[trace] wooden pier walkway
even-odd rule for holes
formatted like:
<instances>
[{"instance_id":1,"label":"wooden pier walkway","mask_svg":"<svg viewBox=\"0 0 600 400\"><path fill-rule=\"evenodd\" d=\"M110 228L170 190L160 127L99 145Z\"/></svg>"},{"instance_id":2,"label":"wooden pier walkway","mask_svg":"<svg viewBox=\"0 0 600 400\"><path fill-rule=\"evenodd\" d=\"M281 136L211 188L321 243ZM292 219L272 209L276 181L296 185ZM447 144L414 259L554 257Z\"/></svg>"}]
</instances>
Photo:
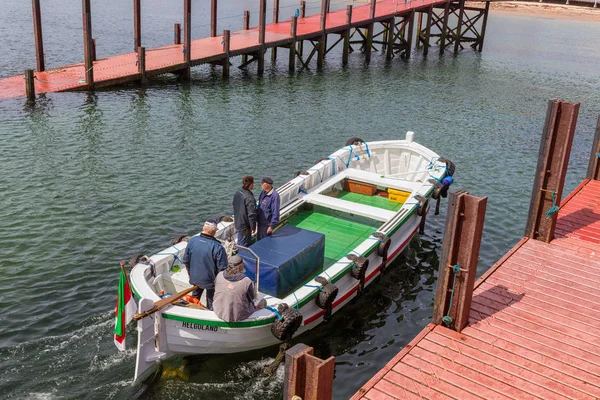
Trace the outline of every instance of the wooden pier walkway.
<instances>
[{"instance_id":1,"label":"wooden pier walkway","mask_svg":"<svg viewBox=\"0 0 600 400\"><path fill-rule=\"evenodd\" d=\"M470 323L460 334L441 325L430 324L355 395L353 399L516 399L600 399L600 263L600 180L586 180L565 199L558 214L554 239L549 244L525 237L476 282L470 312Z\"/></svg>"},{"instance_id":2,"label":"wooden pier walkway","mask_svg":"<svg viewBox=\"0 0 600 400\"><path fill-rule=\"evenodd\" d=\"M264 41L258 27L237 31L230 34L229 49L225 44L225 35L191 40L189 64L186 60L185 42L151 49L145 49L144 77L141 72L139 53L135 52L112 56L93 61L93 80L92 87L104 87L144 80L148 77L171 72L182 72L192 66L210 63L224 65L229 63L229 58L241 55L251 55L269 48L286 47L290 48L297 42L310 40L317 41L329 34L343 34L353 28L373 29L373 23L389 24L397 16L411 17L410 27L406 35L402 25L402 32L391 35L390 45L401 36L403 40L410 42L413 35L412 22L415 11L422 12L418 18L427 17L427 48L429 40L429 32L432 25L443 30L448 29L442 36L448 36L448 43L458 42L455 51L461 41L478 41L480 52L483 41L483 33L476 39L469 39L464 37L469 30L474 31L474 20L465 18L465 23L461 24L465 8L462 0L450 7L451 0L417 0L406 2L399 0L383 0L351 8L349 14L347 9L325 13L329 3L324 0L321 14L297 18L295 36L291 20L268 24L264 23ZM89 88L85 63L79 63L41 72L35 72L34 82L35 94L76 90L85 90ZM0 99L24 97L26 93L25 74L0 79ZM454 12L458 15L460 9L460 20L458 29L448 27L448 14ZM444 18L431 14L434 6L446 5ZM325 31L320 24L325 14ZM86 57L91 56L86 48ZM421 29L421 19L417 28Z\"/></svg>"}]
</instances>

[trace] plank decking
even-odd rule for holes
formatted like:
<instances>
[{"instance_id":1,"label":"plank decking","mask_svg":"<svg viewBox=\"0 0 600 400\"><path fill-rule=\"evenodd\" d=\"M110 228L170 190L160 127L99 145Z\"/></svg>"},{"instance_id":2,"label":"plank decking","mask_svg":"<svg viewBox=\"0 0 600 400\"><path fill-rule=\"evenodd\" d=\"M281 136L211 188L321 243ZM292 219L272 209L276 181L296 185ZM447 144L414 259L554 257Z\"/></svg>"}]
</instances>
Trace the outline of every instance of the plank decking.
<instances>
[{"instance_id":1,"label":"plank decking","mask_svg":"<svg viewBox=\"0 0 600 400\"><path fill-rule=\"evenodd\" d=\"M600 254L600 181L586 180L563 201L558 216L554 239L548 244L536 240L524 238L475 283L469 325L459 333L441 326L430 324L408 345L354 395L352 399L519 399L600 399Z\"/></svg>"}]
</instances>

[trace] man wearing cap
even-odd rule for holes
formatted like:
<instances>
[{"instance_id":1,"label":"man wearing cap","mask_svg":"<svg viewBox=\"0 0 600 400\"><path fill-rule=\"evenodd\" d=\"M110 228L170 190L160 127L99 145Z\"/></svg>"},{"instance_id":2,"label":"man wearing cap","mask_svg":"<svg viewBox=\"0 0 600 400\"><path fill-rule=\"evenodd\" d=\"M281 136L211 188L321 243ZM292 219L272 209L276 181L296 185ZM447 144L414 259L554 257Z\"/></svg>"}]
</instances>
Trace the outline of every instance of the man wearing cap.
<instances>
[{"instance_id":1,"label":"man wearing cap","mask_svg":"<svg viewBox=\"0 0 600 400\"><path fill-rule=\"evenodd\" d=\"M273 187L273 180L268 177L264 177L261 181L262 192L259 197L259 201L257 211L258 216L257 218L258 228L257 232L258 240L260 240L269 235L270 235L279 222L280 214L280 198L278 193Z\"/></svg>"},{"instance_id":2,"label":"man wearing cap","mask_svg":"<svg viewBox=\"0 0 600 400\"><path fill-rule=\"evenodd\" d=\"M254 178L251 176L244 176L242 181L243 185L234 195L233 204L235 227L238 233L238 244L242 246L250 246L252 234L256 229L256 200L252 192L254 185Z\"/></svg>"},{"instance_id":3,"label":"man wearing cap","mask_svg":"<svg viewBox=\"0 0 600 400\"><path fill-rule=\"evenodd\" d=\"M224 248L215 237L217 229L217 221L207 220L203 227L203 231L200 235L191 237L184 252L182 261L188 272L190 284L198 286L191 294L199 300L204 290L206 290L206 295L207 307L212 310L215 290L215 280L218 273L226 269L228 265L226 252Z\"/></svg>"},{"instance_id":4,"label":"man wearing cap","mask_svg":"<svg viewBox=\"0 0 600 400\"><path fill-rule=\"evenodd\" d=\"M244 273L243 259L239 255L234 255L229 258L228 266L226 270L219 273L215 282L214 311L217 316L227 322L241 321L247 318L256 311L266 306L266 300L262 299L256 306L254 303L255 297L254 288L254 284Z\"/></svg>"}]
</instances>

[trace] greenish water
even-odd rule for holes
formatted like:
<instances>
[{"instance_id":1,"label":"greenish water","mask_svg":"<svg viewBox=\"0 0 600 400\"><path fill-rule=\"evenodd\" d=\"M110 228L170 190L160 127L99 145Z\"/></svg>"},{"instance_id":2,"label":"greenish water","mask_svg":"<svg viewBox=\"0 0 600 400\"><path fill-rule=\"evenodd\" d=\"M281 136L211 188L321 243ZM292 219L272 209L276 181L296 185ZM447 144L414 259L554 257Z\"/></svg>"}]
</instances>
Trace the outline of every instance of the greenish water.
<instances>
[{"instance_id":1,"label":"greenish water","mask_svg":"<svg viewBox=\"0 0 600 400\"><path fill-rule=\"evenodd\" d=\"M231 198L243 175L272 176L278 186L355 136L370 140L402 138L407 130L416 131L416 140L457 163L456 186L489 199L479 266L480 275L515 243L523 233L547 100L556 97L582 103L566 185L567 193L584 177L600 101L599 51L600 24L499 15L491 15L483 54L465 51L455 58L449 53L440 58L435 47L426 60L417 52L409 62L395 59L389 64L376 52L369 67L358 52L351 55L349 67L342 69L340 51L330 53L324 72L305 71L288 76L286 55L261 78L233 67L233 76L226 84L209 68L196 68L190 85L165 78L144 88L131 87L88 93L50 94L31 107L20 100L0 101L0 308L0 393L7 398L158 398L281 398L283 370L270 379L261 372L276 354L273 349L238 355L175 359L167 363L165 376L140 388L131 388L135 356L135 328L131 324L125 353L118 353L112 342L113 314L119 262L137 253L151 254L164 248L175 234L197 232L206 217L230 210ZM413 242L382 280L325 325L300 338L321 357L336 356L335 398L348 398L430 321L445 213L445 202L440 216L428 218L426 234ZM18 73L33 60L29 4L0 5L0 77ZM80 10L61 0L62 7L47 7L47 61L50 67L79 60L80 29L66 22L80 19ZM118 11L116 18L99 6L95 18L100 51L109 54L130 50L129 8L110 0ZM161 16L145 15L147 46L168 43L180 11L165 8ZM231 10L244 8L230 3ZM23 35L13 34L25 26Z\"/></svg>"}]
</instances>

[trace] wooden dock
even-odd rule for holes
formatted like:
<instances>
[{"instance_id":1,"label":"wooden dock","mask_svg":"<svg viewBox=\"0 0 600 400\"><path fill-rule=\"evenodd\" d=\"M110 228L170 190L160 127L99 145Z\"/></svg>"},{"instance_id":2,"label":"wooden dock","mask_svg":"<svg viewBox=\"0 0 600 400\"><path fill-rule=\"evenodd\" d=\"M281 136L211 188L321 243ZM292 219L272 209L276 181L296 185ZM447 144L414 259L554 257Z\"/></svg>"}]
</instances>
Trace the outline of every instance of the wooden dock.
<instances>
[{"instance_id":1,"label":"wooden dock","mask_svg":"<svg viewBox=\"0 0 600 400\"><path fill-rule=\"evenodd\" d=\"M175 44L149 49L141 48L140 0L135 0L135 42L140 45L135 52L107 57L96 60L94 40L91 35L91 13L90 0L83 0L84 50L82 54L86 62L45 70L39 0L33 0L38 72L29 71L22 75L0 79L0 99L24 97L34 98L35 94L76 90L92 90L97 87L105 87L138 81L144 82L147 78L166 73L179 73L189 79L189 67L204 64L222 65L225 78L229 75L230 58L242 55L242 66L256 61L260 75L264 68L264 54L267 49L273 49L272 61L276 56L277 47L289 50L290 70L295 70L297 61L301 67L307 67L314 54L320 67L326 53L339 43L344 47L344 64L352 47L360 43L367 61L375 44L379 44L389 60L395 53L404 52L403 56L409 57L414 36L418 47L423 47L426 55L430 39L437 36L441 53L447 46L453 46L455 52L462 48L464 43L470 43L477 51L482 49L489 1L483 9L465 7L464 0L388 0L374 1L360 6L329 12L329 0L322 0L321 13L304 17L306 2L301 2L298 17L279 22L279 6L276 0L275 23L266 24L266 0L261 0L260 26L251 28L247 24L250 15L247 10L243 30L234 32L224 31L222 35L216 36L216 0L212 0L211 25L211 37L191 40L191 0L185 0L183 41L178 23L175 28ZM334 40L327 44L327 35L338 35ZM417 18L416 36L412 28Z\"/></svg>"},{"instance_id":2,"label":"wooden dock","mask_svg":"<svg viewBox=\"0 0 600 400\"><path fill-rule=\"evenodd\" d=\"M528 227L531 234L521 240L474 284L473 296L466 308L468 316L466 326L448 327L441 323L428 325L425 329L354 395L351 399L516 399L600 399L600 313L600 253L600 117L590 161L588 178L561 202L560 196L579 104L575 109L567 108L548 114L545 131L554 127L565 134L556 139L544 134L536 180ZM548 177L553 178L556 191L547 189ZM557 214L553 212L557 192L560 208ZM563 154L552 160L557 153Z\"/></svg>"}]
</instances>

